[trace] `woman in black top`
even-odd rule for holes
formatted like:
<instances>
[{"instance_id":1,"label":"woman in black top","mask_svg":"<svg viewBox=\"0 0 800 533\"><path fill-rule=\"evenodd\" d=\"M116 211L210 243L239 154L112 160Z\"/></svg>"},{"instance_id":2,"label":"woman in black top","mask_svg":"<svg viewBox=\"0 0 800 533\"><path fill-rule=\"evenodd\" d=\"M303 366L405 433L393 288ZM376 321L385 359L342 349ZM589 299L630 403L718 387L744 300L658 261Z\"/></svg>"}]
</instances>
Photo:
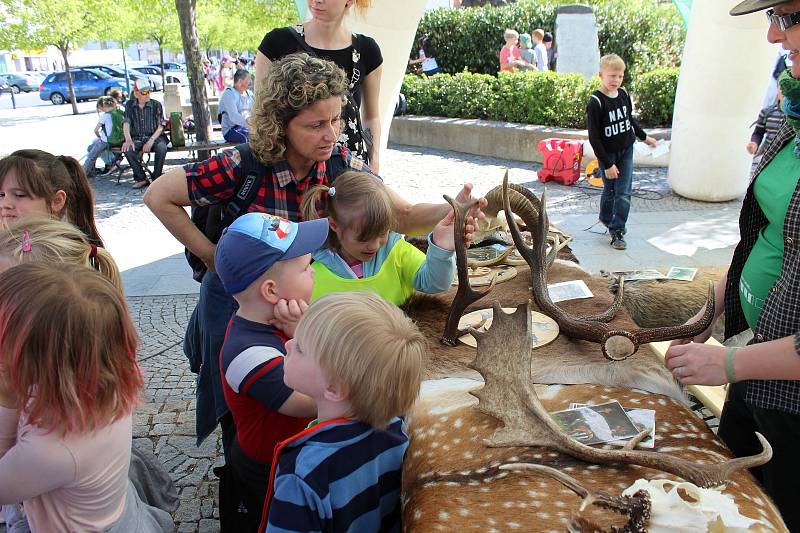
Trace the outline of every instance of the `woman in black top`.
<instances>
[{"instance_id":1,"label":"woman in black top","mask_svg":"<svg viewBox=\"0 0 800 533\"><path fill-rule=\"evenodd\" d=\"M272 62L288 54L303 51L334 62L344 70L350 83L350 91L353 101L360 110L360 117L351 104L344 107L342 117L344 121L340 142L346 143L349 149L368 162L375 172L379 172L379 151L377 146L380 141L381 129L379 110L380 79L382 68L382 56L378 44L370 37L351 33L344 23L345 17L352 6L363 12L368 8L371 0L307 0L312 19L301 25L276 29L266 34L256 55L256 71L255 86L256 90L270 68Z\"/></svg>"}]
</instances>

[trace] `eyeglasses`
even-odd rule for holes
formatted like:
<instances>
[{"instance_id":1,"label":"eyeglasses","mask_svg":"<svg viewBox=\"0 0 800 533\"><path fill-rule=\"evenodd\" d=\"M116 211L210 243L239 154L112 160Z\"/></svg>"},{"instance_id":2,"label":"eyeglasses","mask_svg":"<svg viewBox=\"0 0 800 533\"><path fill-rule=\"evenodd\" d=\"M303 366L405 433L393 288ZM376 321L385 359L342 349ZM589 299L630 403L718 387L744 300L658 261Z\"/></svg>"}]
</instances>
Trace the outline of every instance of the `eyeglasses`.
<instances>
[{"instance_id":1,"label":"eyeglasses","mask_svg":"<svg viewBox=\"0 0 800 533\"><path fill-rule=\"evenodd\" d=\"M775 13L773 9L766 10L766 15L771 25L778 27L781 31L785 31L794 26L800 23L800 11L792 13L779 15Z\"/></svg>"},{"instance_id":2,"label":"eyeglasses","mask_svg":"<svg viewBox=\"0 0 800 533\"><path fill-rule=\"evenodd\" d=\"M139 91L141 95L145 95L145 96L150 94L151 92L151 91L147 89L143 89Z\"/></svg>"}]
</instances>

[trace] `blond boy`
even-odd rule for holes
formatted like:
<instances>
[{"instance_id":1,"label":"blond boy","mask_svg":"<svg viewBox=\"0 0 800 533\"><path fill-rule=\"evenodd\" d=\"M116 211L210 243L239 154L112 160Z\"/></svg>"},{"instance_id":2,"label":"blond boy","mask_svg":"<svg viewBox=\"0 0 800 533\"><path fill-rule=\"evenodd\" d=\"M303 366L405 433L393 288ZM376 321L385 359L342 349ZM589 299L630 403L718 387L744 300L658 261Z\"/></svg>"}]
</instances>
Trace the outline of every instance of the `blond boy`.
<instances>
[{"instance_id":1,"label":"blond boy","mask_svg":"<svg viewBox=\"0 0 800 533\"><path fill-rule=\"evenodd\" d=\"M593 93L587 102L587 116L589 141L599 162L604 185L604 189L601 198L599 220L607 227L611 237L611 247L623 251L627 246L624 238L630 206L634 149L633 145L637 138L654 147L657 142L641 128L632 115L633 107L631 99L627 92L622 86L625 70L625 63L617 54L611 54L601 57L599 74L602 87Z\"/></svg>"},{"instance_id":2,"label":"blond boy","mask_svg":"<svg viewBox=\"0 0 800 533\"><path fill-rule=\"evenodd\" d=\"M331 293L313 303L300 320L295 338L287 343L284 378L288 386L313 398L317 405L318 419L314 425L279 448L274 459L277 469L271 484L275 491L267 497L270 504L266 531L399 531L402 462L408 443L404 419L398 418L409 410L419 392L426 349L425 339L410 319L394 305L371 293Z\"/></svg>"},{"instance_id":3,"label":"blond boy","mask_svg":"<svg viewBox=\"0 0 800 533\"><path fill-rule=\"evenodd\" d=\"M255 531L260 522L263 503L267 490L272 453L276 444L302 430L316 413L316 405L312 399L287 387L283 380L285 344L294 334L295 322L310 300L313 286L313 270L310 265L311 253L326 241L328 230L327 219L296 223L269 214L249 213L236 219L223 233L216 248L215 265L220 279L227 292L235 298L239 307L229 324L219 357L221 375L212 373L212 379L221 379L225 401L232 415L236 433L226 457L232 482L247 512L226 512L230 507L223 504L223 496L227 491L220 491L222 529L241 527L235 520L244 519L246 531ZM234 501L233 510L239 507Z\"/></svg>"},{"instance_id":4,"label":"blond boy","mask_svg":"<svg viewBox=\"0 0 800 533\"><path fill-rule=\"evenodd\" d=\"M544 30L540 29L535 29L531 34L534 47L534 55L536 62L537 69L540 71L549 71L548 62L548 55L546 46L543 41L545 34Z\"/></svg>"}]
</instances>

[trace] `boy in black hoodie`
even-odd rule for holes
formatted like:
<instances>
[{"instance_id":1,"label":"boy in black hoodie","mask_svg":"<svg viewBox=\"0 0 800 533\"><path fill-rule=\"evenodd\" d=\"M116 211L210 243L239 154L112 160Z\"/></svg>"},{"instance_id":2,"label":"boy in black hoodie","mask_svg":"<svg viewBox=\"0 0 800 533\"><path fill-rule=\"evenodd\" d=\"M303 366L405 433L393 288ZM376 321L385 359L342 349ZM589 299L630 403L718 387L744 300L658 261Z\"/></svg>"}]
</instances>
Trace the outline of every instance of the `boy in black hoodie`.
<instances>
[{"instance_id":1,"label":"boy in black hoodie","mask_svg":"<svg viewBox=\"0 0 800 533\"><path fill-rule=\"evenodd\" d=\"M611 236L611 245L614 249L623 250L627 247L624 238L626 224L630 208L634 143L637 138L652 146L656 146L656 140L645 133L632 116L632 100L622 85L625 69L625 62L617 54L610 54L601 58L599 75L601 80L601 89L593 93L587 104L588 130L590 143L599 162L604 185L601 201L599 219L608 229Z\"/></svg>"}]
</instances>

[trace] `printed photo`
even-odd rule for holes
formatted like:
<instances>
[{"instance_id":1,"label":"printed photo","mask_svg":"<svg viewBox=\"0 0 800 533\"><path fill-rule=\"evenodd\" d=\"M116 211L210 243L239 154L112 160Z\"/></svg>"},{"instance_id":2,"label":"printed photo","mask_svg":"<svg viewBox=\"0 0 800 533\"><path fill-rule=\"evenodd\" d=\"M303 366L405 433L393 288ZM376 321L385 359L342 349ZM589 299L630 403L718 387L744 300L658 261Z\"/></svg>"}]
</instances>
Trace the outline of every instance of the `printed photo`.
<instances>
[{"instance_id":1,"label":"printed photo","mask_svg":"<svg viewBox=\"0 0 800 533\"><path fill-rule=\"evenodd\" d=\"M698 268L680 267L671 267L666 276L669 279L679 280L686 281L692 281L697 273Z\"/></svg>"},{"instance_id":2,"label":"printed photo","mask_svg":"<svg viewBox=\"0 0 800 533\"><path fill-rule=\"evenodd\" d=\"M616 400L605 404L586 406L550 413L552 418L565 432L578 441L588 445L626 439L636 436L639 432L620 404Z\"/></svg>"}]
</instances>

